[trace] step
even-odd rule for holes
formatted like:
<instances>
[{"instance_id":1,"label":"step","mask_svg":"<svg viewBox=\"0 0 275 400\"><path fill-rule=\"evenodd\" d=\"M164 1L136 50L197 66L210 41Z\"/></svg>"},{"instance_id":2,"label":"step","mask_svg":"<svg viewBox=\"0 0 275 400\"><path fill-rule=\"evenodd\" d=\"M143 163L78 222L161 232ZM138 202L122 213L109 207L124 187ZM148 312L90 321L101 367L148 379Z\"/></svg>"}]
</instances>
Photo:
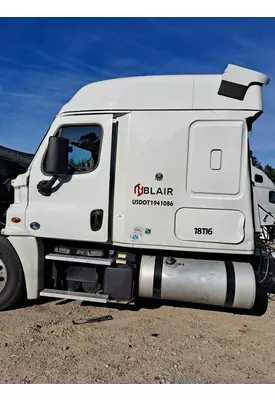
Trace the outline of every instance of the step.
<instances>
[{"instance_id":1,"label":"step","mask_svg":"<svg viewBox=\"0 0 275 400\"><path fill-rule=\"evenodd\" d=\"M47 289L45 289L40 292L40 296L47 297L55 298L68 299L82 301L92 302L103 303L107 303L109 299L109 295L97 294L89 293L75 292L63 290Z\"/></svg>"},{"instance_id":2,"label":"step","mask_svg":"<svg viewBox=\"0 0 275 400\"><path fill-rule=\"evenodd\" d=\"M101 265L108 266L112 265L113 261L112 259L102 258L98 258L86 256L70 255L51 253L47 255L46 255L45 259L47 260L51 260L69 262L81 263L97 265Z\"/></svg>"}]
</instances>

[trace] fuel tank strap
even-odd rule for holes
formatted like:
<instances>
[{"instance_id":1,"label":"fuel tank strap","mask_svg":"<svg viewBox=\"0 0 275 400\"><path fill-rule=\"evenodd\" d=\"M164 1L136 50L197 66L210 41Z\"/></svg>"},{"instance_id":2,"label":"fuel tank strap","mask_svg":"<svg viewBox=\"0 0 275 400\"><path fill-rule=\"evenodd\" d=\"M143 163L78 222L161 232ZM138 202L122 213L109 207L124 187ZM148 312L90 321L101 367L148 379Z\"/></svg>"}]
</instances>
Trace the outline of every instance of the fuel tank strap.
<instances>
[{"instance_id":1,"label":"fuel tank strap","mask_svg":"<svg viewBox=\"0 0 275 400\"><path fill-rule=\"evenodd\" d=\"M233 262L227 261L225 261L225 265L227 278L227 285L226 298L224 306L227 307L232 307L234 303L235 297L236 282L235 281L235 272Z\"/></svg>"},{"instance_id":2,"label":"fuel tank strap","mask_svg":"<svg viewBox=\"0 0 275 400\"><path fill-rule=\"evenodd\" d=\"M153 288L153 298L160 299L161 297L161 289L162 279L163 261L163 257L157 256L155 259L154 273Z\"/></svg>"}]
</instances>

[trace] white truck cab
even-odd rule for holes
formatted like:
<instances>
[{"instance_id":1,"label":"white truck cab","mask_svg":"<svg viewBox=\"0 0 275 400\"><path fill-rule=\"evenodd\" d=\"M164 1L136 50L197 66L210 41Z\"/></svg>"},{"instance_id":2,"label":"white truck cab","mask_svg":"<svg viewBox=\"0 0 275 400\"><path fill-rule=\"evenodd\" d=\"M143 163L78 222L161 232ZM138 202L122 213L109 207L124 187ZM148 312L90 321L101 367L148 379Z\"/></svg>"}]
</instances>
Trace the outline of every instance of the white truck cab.
<instances>
[{"instance_id":1,"label":"white truck cab","mask_svg":"<svg viewBox=\"0 0 275 400\"><path fill-rule=\"evenodd\" d=\"M258 207L256 210L258 215L256 217L258 220L262 230L262 234L261 236L264 240L269 239L275 240L275 185L261 169L252 166L252 177L254 194ZM272 238L266 236L272 235Z\"/></svg>"},{"instance_id":2,"label":"white truck cab","mask_svg":"<svg viewBox=\"0 0 275 400\"><path fill-rule=\"evenodd\" d=\"M227 307L251 309L254 305L262 273L257 266L257 242L261 228L260 220L255 221L257 203L253 190L248 142L249 133L253 123L263 113L262 86L268 84L269 78L264 74L229 64L223 75L190 75L150 76L109 80L90 84L79 90L57 115L36 153L26 173L20 175L13 181L14 203L9 207L0 243L0 275L2 266L2 287L0 282L0 309L5 309L18 301L24 291L30 300L42 296L82 299L94 302L129 302L141 297L204 303Z\"/></svg>"}]
</instances>

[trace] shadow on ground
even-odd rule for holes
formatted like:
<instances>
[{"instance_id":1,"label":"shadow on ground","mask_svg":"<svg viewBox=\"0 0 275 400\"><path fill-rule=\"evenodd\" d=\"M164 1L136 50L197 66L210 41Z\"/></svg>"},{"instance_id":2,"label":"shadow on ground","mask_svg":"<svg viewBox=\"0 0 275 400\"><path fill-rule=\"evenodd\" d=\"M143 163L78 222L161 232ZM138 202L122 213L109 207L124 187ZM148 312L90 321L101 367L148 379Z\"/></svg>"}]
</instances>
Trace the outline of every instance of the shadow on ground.
<instances>
[{"instance_id":1,"label":"shadow on ground","mask_svg":"<svg viewBox=\"0 0 275 400\"><path fill-rule=\"evenodd\" d=\"M135 304L108 303L107 305L98 303L82 302L81 305L86 307L89 306L95 306L99 308L105 308L121 310L126 310L136 312L142 309L149 309L154 310L163 307L168 307L185 308L197 310L203 310L226 313L241 315L262 316L266 313L268 305L268 298L265 293L259 292L257 294L255 304L251 310L247 310L214 306L201 304L187 303L171 301L160 301L149 299L143 299L139 298ZM17 309L23 309L28 307L41 305L56 302L56 306L61 306L69 303L73 301L68 299L57 301L56 298L49 298L41 297L40 299L25 301L16 306Z\"/></svg>"}]
</instances>

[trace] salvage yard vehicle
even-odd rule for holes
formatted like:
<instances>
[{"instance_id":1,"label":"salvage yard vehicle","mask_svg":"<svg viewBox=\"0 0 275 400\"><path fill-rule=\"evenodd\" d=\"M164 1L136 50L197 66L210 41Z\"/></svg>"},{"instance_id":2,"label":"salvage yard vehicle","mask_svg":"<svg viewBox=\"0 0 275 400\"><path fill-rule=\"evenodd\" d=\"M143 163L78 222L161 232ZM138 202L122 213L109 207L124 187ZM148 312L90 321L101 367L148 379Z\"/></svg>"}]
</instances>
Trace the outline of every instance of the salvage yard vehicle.
<instances>
[{"instance_id":1,"label":"salvage yard vehicle","mask_svg":"<svg viewBox=\"0 0 275 400\"><path fill-rule=\"evenodd\" d=\"M144 298L195 303L249 310L255 307L258 297L262 303L274 289L274 264L270 242L274 237L262 239L263 218L260 214L256 193L257 189L249 155L249 133L254 122L263 113L262 86L269 84L269 78L261 73L230 64L222 75L183 75L135 77L110 80L89 84L79 90L57 115L25 172L18 175L12 182L14 197L5 214L5 223L0 240L0 309L4 310L17 304L24 295L30 300L42 296L90 301L96 303L130 303Z\"/></svg>"},{"instance_id":2,"label":"salvage yard vehicle","mask_svg":"<svg viewBox=\"0 0 275 400\"><path fill-rule=\"evenodd\" d=\"M20 174L24 173L28 167L33 157L32 154L25 153L6 148L7 147L0 146L0 226L5 225L5 221L6 211L10 204L13 203L13 188L10 182Z\"/></svg>"},{"instance_id":3,"label":"salvage yard vehicle","mask_svg":"<svg viewBox=\"0 0 275 400\"><path fill-rule=\"evenodd\" d=\"M262 235L260 236L263 240L268 241L272 244L275 238L275 186L274 184L265 173L265 172L258 168L252 166L252 176L254 188L254 193L258 207L261 229L262 227Z\"/></svg>"}]
</instances>

